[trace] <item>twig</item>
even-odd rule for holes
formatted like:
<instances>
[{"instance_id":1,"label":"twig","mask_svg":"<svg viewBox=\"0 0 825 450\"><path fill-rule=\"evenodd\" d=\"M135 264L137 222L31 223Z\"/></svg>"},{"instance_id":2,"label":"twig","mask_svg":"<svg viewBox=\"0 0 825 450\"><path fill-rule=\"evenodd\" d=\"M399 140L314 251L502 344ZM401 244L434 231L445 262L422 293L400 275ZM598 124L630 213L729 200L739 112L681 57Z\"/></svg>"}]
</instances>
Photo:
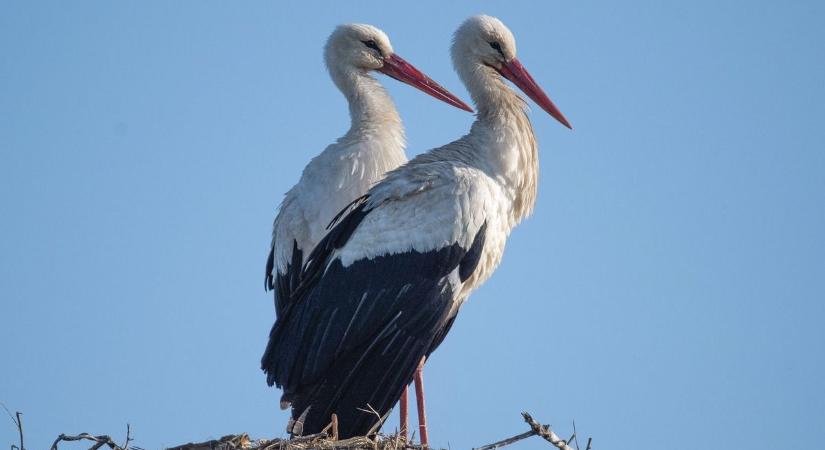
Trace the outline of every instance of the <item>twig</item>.
<instances>
[{"instance_id":1,"label":"twig","mask_svg":"<svg viewBox=\"0 0 825 450\"><path fill-rule=\"evenodd\" d=\"M217 449L224 450L246 448L250 440L249 436L244 433L239 435L230 435L224 436L217 440L213 440L199 443L190 443L177 446L166 449L167 450L210 450ZM276 448L278 443L283 441L279 440L268 441L262 440L256 448L261 449L270 448L270 445L274 442L271 448Z\"/></svg>"},{"instance_id":2,"label":"twig","mask_svg":"<svg viewBox=\"0 0 825 450\"><path fill-rule=\"evenodd\" d=\"M20 419L21 412L17 412L17 420L12 414L10 410L6 407L4 403L0 402L0 406L4 409L9 417L18 429L20 434L20 447L14 444L11 445L11 449L14 450L14 449L23 450L23 437L22 424Z\"/></svg>"},{"instance_id":3,"label":"twig","mask_svg":"<svg viewBox=\"0 0 825 450\"><path fill-rule=\"evenodd\" d=\"M15 425L19 432L19 436L20 446L12 444L10 449L24 450L24 443L22 422L21 415L23 415L19 412L16 412L16 418L12 415L10 410L0 401L0 404Z\"/></svg>"},{"instance_id":4,"label":"twig","mask_svg":"<svg viewBox=\"0 0 825 450\"><path fill-rule=\"evenodd\" d=\"M25 450L24 443L24 435L21 416L21 415L20 411L16 412L16 422L18 429L19 433L20 445L20 450Z\"/></svg>"},{"instance_id":5,"label":"twig","mask_svg":"<svg viewBox=\"0 0 825 450\"><path fill-rule=\"evenodd\" d=\"M492 450L512 444L519 441L536 435L537 433L533 430L526 432L506 439L474 449L472 450Z\"/></svg>"},{"instance_id":6,"label":"twig","mask_svg":"<svg viewBox=\"0 0 825 450\"><path fill-rule=\"evenodd\" d=\"M535 421L529 413L523 411L522 415L524 419L531 427L531 431L526 432L497 442L473 449L474 450L494 450L519 441L536 435L540 436L561 450L573 450L568 444L575 440L577 446L576 450L580 450L578 446L577 436L575 428L575 421L573 426L574 430L573 434L570 439L566 441L561 439L551 430L549 425L542 425ZM593 439L588 439L588 447L584 450L591 450L590 445Z\"/></svg>"},{"instance_id":7,"label":"twig","mask_svg":"<svg viewBox=\"0 0 825 450\"><path fill-rule=\"evenodd\" d=\"M562 439L551 430L549 425L542 425L535 421L530 414L526 412L522 412L523 419L528 423L535 433L543 438L559 449L562 450L573 450L566 441Z\"/></svg>"},{"instance_id":8,"label":"twig","mask_svg":"<svg viewBox=\"0 0 825 450\"><path fill-rule=\"evenodd\" d=\"M59 441L73 441L88 440L96 443L91 448L91 450L96 450L105 445L106 445L113 450L125 450L119 446L118 446L110 436L106 435L95 436L88 433L83 433L74 436L62 434L55 440L51 447L51 450L57 450Z\"/></svg>"},{"instance_id":9,"label":"twig","mask_svg":"<svg viewBox=\"0 0 825 450\"><path fill-rule=\"evenodd\" d=\"M299 443L310 442L315 440L324 439L328 437L328 433L324 431L324 432L299 437L295 437L289 440L289 442L294 443Z\"/></svg>"},{"instance_id":10,"label":"twig","mask_svg":"<svg viewBox=\"0 0 825 450\"><path fill-rule=\"evenodd\" d=\"M378 431L383 424L384 421L391 411L386 414L382 417L375 408L373 408L369 403L366 405L368 409L358 408L362 412L370 413L376 416L378 420L374 426L366 433L366 436L371 436L378 433Z\"/></svg>"},{"instance_id":11,"label":"twig","mask_svg":"<svg viewBox=\"0 0 825 450\"><path fill-rule=\"evenodd\" d=\"M52 450L58 450L58 444L64 441L68 442L73 441L79 441L84 440L94 442L94 443L90 448L90 450L99 450L102 446L107 446L112 450L145 450L140 447L130 445L133 440L131 437L131 429L129 424L127 424L127 428L126 441L123 447L119 446L109 435L92 435L88 433L81 433L77 435L72 435L60 434L49 449Z\"/></svg>"},{"instance_id":12,"label":"twig","mask_svg":"<svg viewBox=\"0 0 825 450\"><path fill-rule=\"evenodd\" d=\"M573 434L571 438L568 442L575 440L576 450L580 450L578 441L577 436L577 432L576 427L575 420L572 421L573 430Z\"/></svg>"},{"instance_id":13,"label":"twig","mask_svg":"<svg viewBox=\"0 0 825 450\"><path fill-rule=\"evenodd\" d=\"M127 423L127 428L126 439L125 443L123 447L123 450L128 450L130 441L132 440L130 436L130 424Z\"/></svg>"}]
</instances>

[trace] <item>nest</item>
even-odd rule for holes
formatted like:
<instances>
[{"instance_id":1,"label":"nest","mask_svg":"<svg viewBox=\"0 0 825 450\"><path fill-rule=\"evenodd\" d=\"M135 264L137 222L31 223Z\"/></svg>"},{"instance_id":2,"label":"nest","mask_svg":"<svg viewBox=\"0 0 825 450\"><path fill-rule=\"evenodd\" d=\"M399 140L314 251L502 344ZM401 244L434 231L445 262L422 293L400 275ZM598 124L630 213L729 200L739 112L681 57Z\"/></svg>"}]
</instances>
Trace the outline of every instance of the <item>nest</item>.
<instances>
[{"instance_id":1,"label":"nest","mask_svg":"<svg viewBox=\"0 0 825 450\"><path fill-rule=\"evenodd\" d=\"M191 443L173 447L166 450L363 450L436 450L431 448L409 442L403 434L394 434L388 435L378 434L368 437L357 437L341 440L336 439L337 433L334 419L332 424L319 434L288 439L258 440L251 440L247 434L225 436L219 439L200 443ZM551 430L549 425L543 425L539 423L527 412L523 412L522 417L530 427L530 431L472 450L492 450L509 445L532 436L539 436L559 450L574 450L569 444L575 443L575 450L580 450L575 432L575 423L573 436L566 440L562 439ZM588 439L585 450L591 450L592 439Z\"/></svg>"},{"instance_id":2,"label":"nest","mask_svg":"<svg viewBox=\"0 0 825 450\"><path fill-rule=\"evenodd\" d=\"M345 439L337 439L337 421L334 417L333 423L320 433L307 436L295 437L291 439L267 439L253 440L245 433L225 436L219 439L196 443L189 443L169 448L165 450L384 450L437 450L410 442L406 438L405 433L388 435L376 434L364 437L356 437ZM490 444L479 447L472 450L494 450L533 436L539 436L559 450L574 450L570 444L575 444L575 449L579 450L574 421L572 434L568 440L561 439L548 425L543 425L534 420L529 413L523 412L522 417L530 427L530 431ZM58 446L61 442L82 441L90 441L94 443L88 450L100 450L103 446L113 450L144 450L132 444L131 429L127 424L125 444L119 444L107 435L93 435L86 433L71 435L61 434L54 442L50 450L58 450ZM22 421L18 412L16 419L12 417L19 430L20 446L12 445L12 450L27 450L24 446ZM588 439L585 450L591 450L592 439Z\"/></svg>"},{"instance_id":3,"label":"nest","mask_svg":"<svg viewBox=\"0 0 825 450\"><path fill-rule=\"evenodd\" d=\"M424 447L407 442L402 436L397 434L389 435L378 435L374 437L355 437L343 440L336 440L325 432L309 436L299 437L289 439L253 440L246 434L224 436L220 439L199 443L191 443L173 447L166 450L334 450L402 450L406 449L417 450L423 450Z\"/></svg>"}]
</instances>

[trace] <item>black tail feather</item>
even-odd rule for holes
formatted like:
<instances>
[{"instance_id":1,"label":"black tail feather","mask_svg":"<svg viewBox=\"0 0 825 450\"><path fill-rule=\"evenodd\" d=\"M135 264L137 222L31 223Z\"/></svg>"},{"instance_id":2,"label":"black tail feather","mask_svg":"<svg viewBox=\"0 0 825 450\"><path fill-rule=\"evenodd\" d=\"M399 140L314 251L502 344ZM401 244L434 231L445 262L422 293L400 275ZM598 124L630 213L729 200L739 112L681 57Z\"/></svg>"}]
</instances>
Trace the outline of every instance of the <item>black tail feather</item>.
<instances>
[{"instance_id":1,"label":"black tail feather","mask_svg":"<svg viewBox=\"0 0 825 450\"><path fill-rule=\"evenodd\" d=\"M377 425L387 414L399 399L404 389L412 380L419 362L429 348L429 344L411 338L402 343L395 343L387 347L393 336L389 334L384 338L379 340L363 352L351 352L346 360L341 361L330 370L322 383L292 395L293 407L292 414L295 419L309 409L304 422L304 434L318 433L329 424L333 413L338 416L339 434L341 439L365 435Z\"/></svg>"}]
</instances>

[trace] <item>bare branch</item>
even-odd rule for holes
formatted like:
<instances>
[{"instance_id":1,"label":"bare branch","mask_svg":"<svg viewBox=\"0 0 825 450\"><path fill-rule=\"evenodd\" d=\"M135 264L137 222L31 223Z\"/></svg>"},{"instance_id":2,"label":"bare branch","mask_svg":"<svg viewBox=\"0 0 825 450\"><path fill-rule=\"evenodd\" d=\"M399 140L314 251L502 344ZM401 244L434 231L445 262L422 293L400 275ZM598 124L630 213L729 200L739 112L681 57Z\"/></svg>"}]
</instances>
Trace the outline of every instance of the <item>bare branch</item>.
<instances>
[{"instance_id":1,"label":"bare branch","mask_svg":"<svg viewBox=\"0 0 825 450\"><path fill-rule=\"evenodd\" d=\"M77 435L72 435L60 434L55 440L49 450L58 450L58 444L61 442L84 441L89 441L94 443L90 448L90 450L99 450L101 447L106 446L113 450L145 450L140 447L130 445L133 440L131 436L131 429L129 424L127 424L127 430L126 441L123 447L119 446L109 435L92 435L88 433L81 433Z\"/></svg>"},{"instance_id":2,"label":"bare branch","mask_svg":"<svg viewBox=\"0 0 825 450\"><path fill-rule=\"evenodd\" d=\"M290 439L289 442L296 444L315 441L318 440L325 439L329 436L326 432L319 433L305 436L297 437Z\"/></svg>"},{"instance_id":3,"label":"bare branch","mask_svg":"<svg viewBox=\"0 0 825 450\"><path fill-rule=\"evenodd\" d=\"M11 446L11 450L24 450L24 442L22 422L21 415L22 415L19 411L13 416L11 412L1 401L0 404L15 425L18 430L19 434L19 447L13 443Z\"/></svg>"},{"instance_id":4,"label":"bare branch","mask_svg":"<svg viewBox=\"0 0 825 450\"><path fill-rule=\"evenodd\" d=\"M473 449L474 450L494 450L519 441L536 435L540 436L561 450L573 450L568 444L575 440L577 445L576 450L579 450L575 426L575 421L573 426L574 430L573 435L566 441L560 438L551 430L549 425L542 425L535 421L529 413L523 411L522 415L524 419L531 427L531 431L526 432L497 442ZM588 448L585 450L591 450L590 446L591 440L588 440Z\"/></svg>"},{"instance_id":5,"label":"bare branch","mask_svg":"<svg viewBox=\"0 0 825 450\"><path fill-rule=\"evenodd\" d=\"M81 433L81 434L72 436L70 435L61 434L54 442L51 447L51 450L58 450L58 444L63 441L76 441L85 440L95 442L91 449L96 450L105 445L109 446L110 449L115 450L125 450L117 445L111 437L107 435L94 436L88 433Z\"/></svg>"},{"instance_id":6,"label":"bare branch","mask_svg":"<svg viewBox=\"0 0 825 450\"><path fill-rule=\"evenodd\" d=\"M14 417L10 411L5 405L4 403L0 402L0 406L4 409L9 417L15 424L16 427L17 423Z\"/></svg>"},{"instance_id":7,"label":"bare branch","mask_svg":"<svg viewBox=\"0 0 825 450\"><path fill-rule=\"evenodd\" d=\"M568 444L568 442L562 439L551 430L549 425L542 425L535 421L530 414L526 412L521 412L524 419L537 434L549 442L560 450L573 450Z\"/></svg>"},{"instance_id":8,"label":"bare branch","mask_svg":"<svg viewBox=\"0 0 825 450\"><path fill-rule=\"evenodd\" d=\"M17 412L16 413L16 423L18 428L19 434L20 446L20 450L25 450L24 441L24 435L21 416L22 415L19 411Z\"/></svg>"},{"instance_id":9,"label":"bare branch","mask_svg":"<svg viewBox=\"0 0 825 450\"><path fill-rule=\"evenodd\" d=\"M532 430L527 432L487 445L473 449L474 450L492 450L500 448L514 443L519 441L536 435L537 433Z\"/></svg>"},{"instance_id":10,"label":"bare branch","mask_svg":"<svg viewBox=\"0 0 825 450\"><path fill-rule=\"evenodd\" d=\"M577 433L575 420L572 421L573 430L573 434L571 438L568 442L573 442L571 441L575 440L576 450L580 450L578 441L577 437Z\"/></svg>"},{"instance_id":11,"label":"bare branch","mask_svg":"<svg viewBox=\"0 0 825 450\"><path fill-rule=\"evenodd\" d=\"M6 406L0 401L0 405L4 409L9 417L15 425L19 432L20 446L12 444L11 446L11 450L24 450L23 433L21 415L23 415L19 412L16 412L16 418Z\"/></svg>"},{"instance_id":12,"label":"bare branch","mask_svg":"<svg viewBox=\"0 0 825 450\"><path fill-rule=\"evenodd\" d=\"M128 450L129 448L130 441L132 441L130 433L130 424L127 423L127 428L126 439L125 443L123 447L123 450Z\"/></svg>"},{"instance_id":13,"label":"bare branch","mask_svg":"<svg viewBox=\"0 0 825 450\"><path fill-rule=\"evenodd\" d=\"M250 439L248 435L244 433L239 435L230 435L224 436L217 440L213 440L199 443L189 443L169 448L166 450L225 450L246 448L249 447ZM266 445L272 442L278 442L281 440L277 440L273 441L260 441L261 445L256 448L262 449L267 448ZM277 449L277 446L272 447Z\"/></svg>"}]
</instances>

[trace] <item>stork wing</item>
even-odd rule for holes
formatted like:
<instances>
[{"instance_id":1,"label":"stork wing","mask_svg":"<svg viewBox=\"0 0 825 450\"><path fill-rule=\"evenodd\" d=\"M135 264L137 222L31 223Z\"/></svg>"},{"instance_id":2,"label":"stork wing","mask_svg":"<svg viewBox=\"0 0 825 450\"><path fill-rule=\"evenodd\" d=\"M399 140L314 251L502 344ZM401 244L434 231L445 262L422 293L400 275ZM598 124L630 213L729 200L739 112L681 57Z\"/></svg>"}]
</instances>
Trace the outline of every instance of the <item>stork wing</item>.
<instances>
[{"instance_id":1,"label":"stork wing","mask_svg":"<svg viewBox=\"0 0 825 450\"><path fill-rule=\"evenodd\" d=\"M293 240L293 245L290 260L284 272L275 269L274 265L275 253L275 245L272 245L269 254L266 265L265 286L265 290L272 290L274 294L274 301L277 317L282 315L286 300L290 297L291 292L297 288L300 278L301 267L303 256L303 251L298 246L297 240Z\"/></svg>"},{"instance_id":2,"label":"stork wing","mask_svg":"<svg viewBox=\"0 0 825 450\"><path fill-rule=\"evenodd\" d=\"M338 413L341 437L366 433L377 421L377 415L367 412L371 408L382 415L388 412L412 377L419 360L443 339L455 313L455 291L476 267L485 238L486 224L480 228L467 249L455 241L424 252L411 248L348 261L341 255L357 228L366 220L375 225L389 209L380 205L368 210L368 198L364 197L357 202L315 249L306 263L300 284L272 329L262 364L269 384L276 384L284 389L284 400L293 402L293 417L308 412L304 419L304 432L317 432L327 424L331 413ZM372 228L377 242L381 241L381 232ZM385 233L397 232L393 225Z\"/></svg>"},{"instance_id":3,"label":"stork wing","mask_svg":"<svg viewBox=\"0 0 825 450\"><path fill-rule=\"evenodd\" d=\"M296 202L295 188L293 187L285 196L274 221L270 251L267 259L265 272L265 290L273 290L276 316L280 316L291 293L298 285L300 278L303 259L303 250L302 245L306 245L306 241L309 225L304 217L300 207Z\"/></svg>"}]
</instances>

